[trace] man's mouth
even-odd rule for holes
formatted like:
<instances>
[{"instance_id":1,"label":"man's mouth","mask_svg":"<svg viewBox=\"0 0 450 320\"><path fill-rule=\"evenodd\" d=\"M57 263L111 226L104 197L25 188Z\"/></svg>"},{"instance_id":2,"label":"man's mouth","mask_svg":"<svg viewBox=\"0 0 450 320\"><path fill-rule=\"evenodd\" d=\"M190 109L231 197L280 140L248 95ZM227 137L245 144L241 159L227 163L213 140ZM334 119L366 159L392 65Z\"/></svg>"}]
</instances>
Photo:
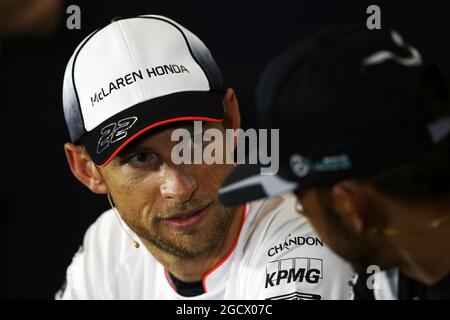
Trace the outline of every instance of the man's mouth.
<instances>
[{"instance_id":1,"label":"man's mouth","mask_svg":"<svg viewBox=\"0 0 450 320\"><path fill-rule=\"evenodd\" d=\"M210 204L202 207L184 211L174 214L169 217L163 218L160 220L171 227L179 229L191 228L195 226L200 224L206 214L207 209L209 208Z\"/></svg>"}]
</instances>

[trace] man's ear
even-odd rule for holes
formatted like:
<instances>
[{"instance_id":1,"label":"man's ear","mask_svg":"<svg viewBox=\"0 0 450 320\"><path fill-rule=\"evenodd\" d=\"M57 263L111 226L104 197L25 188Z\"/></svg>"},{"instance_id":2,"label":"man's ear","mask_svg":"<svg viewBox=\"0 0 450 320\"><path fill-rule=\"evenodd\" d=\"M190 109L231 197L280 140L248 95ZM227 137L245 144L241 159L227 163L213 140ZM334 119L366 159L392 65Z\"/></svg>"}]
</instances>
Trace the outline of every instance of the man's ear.
<instances>
[{"instance_id":1,"label":"man's ear","mask_svg":"<svg viewBox=\"0 0 450 320\"><path fill-rule=\"evenodd\" d=\"M362 234L367 232L372 227L372 218L369 214L369 196L365 191L358 183L351 180L339 182L330 189L330 195L333 207L336 213L338 213L347 226L357 234Z\"/></svg>"},{"instance_id":2,"label":"man's ear","mask_svg":"<svg viewBox=\"0 0 450 320\"><path fill-rule=\"evenodd\" d=\"M241 122L239 106L236 96L233 89L228 88L223 100L224 110L224 124L227 129L231 129L235 130L240 128Z\"/></svg>"},{"instance_id":3,"label":"man's ear","mask_svg":"<svg viewBox=\"0 0 450 320\"><path fill-rule=\"evenodd\" d=\"M241 123L241 119L240 115L239 106L236 96L233 89L228 88L223 100L224 110L224 125L225 129L231 129L236 130L240 128ZM233 150L237 145L237 137L238 136L234 135L233 142Z\"/></svg>"},{"instance_id":4,"label":"man's ear","mask_svg":"<svg viewBox=\"0 0 450 320\"><path fill-rule=\"evenodd\" d=\"M66 143L64 146L65 153L71 170L74 176L82 183L86 186L93 192L99 194L104 194L108 192L107 186L102 176L91 159L82 146L71 144L73 143Z\"/></svg>"}]
</instances>

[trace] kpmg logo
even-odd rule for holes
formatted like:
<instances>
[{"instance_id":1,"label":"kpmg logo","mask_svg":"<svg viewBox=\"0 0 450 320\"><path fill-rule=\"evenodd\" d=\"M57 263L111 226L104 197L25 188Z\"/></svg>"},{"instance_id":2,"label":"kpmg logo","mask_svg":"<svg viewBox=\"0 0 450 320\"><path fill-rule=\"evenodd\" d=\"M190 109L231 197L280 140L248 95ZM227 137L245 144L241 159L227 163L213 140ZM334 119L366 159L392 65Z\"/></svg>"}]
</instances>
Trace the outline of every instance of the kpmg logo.
<instances>
[{"instance_id":1,"label":"kpmg logo","mask_svg":"<svg viewBox=\"0 0 450 320\"><path fill-rule=\"evenodd\" d=\"M298 258L291 258L273 261L266 266L266 273L265 288L277 286L281 284L286 284L298 282L304 282L312 284L318 283L323 277L323 260L314 258L304 257Z\"/></svg>"}]
</instances>

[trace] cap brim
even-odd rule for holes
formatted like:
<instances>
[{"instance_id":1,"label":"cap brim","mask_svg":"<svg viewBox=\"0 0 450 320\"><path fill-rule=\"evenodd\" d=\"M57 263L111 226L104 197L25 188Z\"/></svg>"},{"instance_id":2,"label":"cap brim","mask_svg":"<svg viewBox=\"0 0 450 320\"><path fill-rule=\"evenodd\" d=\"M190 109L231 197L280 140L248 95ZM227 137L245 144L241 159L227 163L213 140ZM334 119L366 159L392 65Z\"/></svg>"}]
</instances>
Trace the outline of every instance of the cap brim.
<instances>
[{"instance_id":1,"label":"cap brim","mask_svg":"<svg viewBox=\"0 0 450 320\"><path fill-rule=\"evenodd\" d=\"M219 199L225 206L235 206L247 202L278 195L287 192L289 192L297 188L298 183L287 180L278 174L274 175L265 175L261 174L261 165L242 164L244 165L238 165L231 173L222 186L219 192Z\"/></svg>"},{"instance_id":2,"label":"cap brim","mask_svg":"<svg viewBox=\"0 0 450 320\"><path fill-rule=\"evenodd\" d=\"M89 155L96 165L103 167L107 165L120 151L137 138L155 128L175 122L188 121L196 121L219 122L223 120L223 98L224 92L183 92L165 96L138 104L123 111L117 114L101 124L81 138L80 143L84 145Z\"/></svg>"}]
</instances>

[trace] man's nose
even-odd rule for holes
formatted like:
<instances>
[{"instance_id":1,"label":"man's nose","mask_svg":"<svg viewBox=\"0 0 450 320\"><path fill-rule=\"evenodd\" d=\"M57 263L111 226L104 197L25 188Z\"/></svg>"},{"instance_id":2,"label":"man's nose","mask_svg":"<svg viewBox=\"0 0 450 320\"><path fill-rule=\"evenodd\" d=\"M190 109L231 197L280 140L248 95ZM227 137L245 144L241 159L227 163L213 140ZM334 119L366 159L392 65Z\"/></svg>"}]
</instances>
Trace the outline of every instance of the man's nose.
<instances>
[{"instance_id":1,"label":"man's nose","mask_svg":"<svg viewBox=\"0 0 450 320\"><path fill-rule=\"evenodd\" d=\"M193 176L188 174L184 172L178 168L167 168L166 177L164 183L160 186L162 196L169 199L176 200L182 203L189 201L192 197L198 187L197 182Z\"/></svg>"}]
</instances>

